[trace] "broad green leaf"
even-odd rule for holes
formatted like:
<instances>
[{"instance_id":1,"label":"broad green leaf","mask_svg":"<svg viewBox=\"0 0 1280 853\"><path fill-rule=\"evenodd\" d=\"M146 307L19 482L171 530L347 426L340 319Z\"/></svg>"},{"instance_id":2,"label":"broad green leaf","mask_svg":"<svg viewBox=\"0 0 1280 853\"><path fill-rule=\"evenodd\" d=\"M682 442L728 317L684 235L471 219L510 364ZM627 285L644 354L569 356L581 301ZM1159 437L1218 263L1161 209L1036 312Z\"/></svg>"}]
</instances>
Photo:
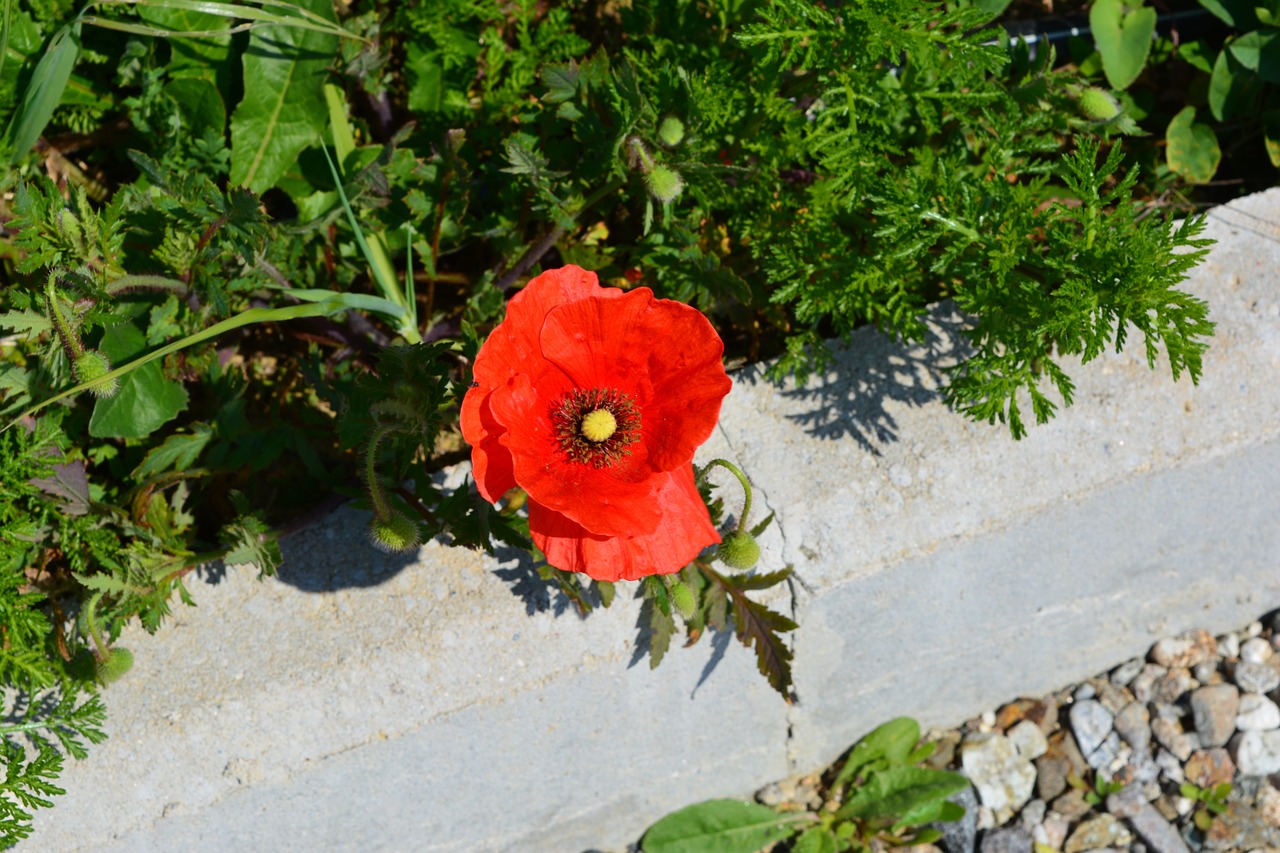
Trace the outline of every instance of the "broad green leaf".
<instances>
[{"instance_id":1,"label":"broad green leaf","mask_svg":"<svg viewBox=\"0 0 1280 853\"><path fill-rule=\"evenodd\" d=\"M1142 71L1151 48L1157 15L1155 10L1136 3L1127 3L1123 0L1096 0L1090 11L1090 23L1106 77L1111 87L1121 91L1133 83Z\"/></svg>"},{"instance_id":2,"label":"broad green leaf","mask_svg":"<svg viewBox=\"0 0 1280 853\"><path fill-rule=\"evenodd\" d=\"M5 137L11 149L10 156L15 159L25 156L45 129L55 109L61 101L80 53L80 24L78 20L61 28L52 38L46 51L37 64L23 94L22 100L12 118Z\"/></svg>"},{"instance_id":3,"label":"broad green leaf","mask_svg":"<svg viewBox=\"0 0 1280 853\"><path fill-rule=\"evenodd\" d=\"M871 768L888 767L903 764L920 739L920 730L917 721L907 717L900 717L886 722L860 739L850 751L849 756L837 776L836 783L845 783L857 777L864 769Z\"/></svg>"},{"instance_id":4,"label":"broad green leaf","mask_svg":"<svg viewBox=\"0 0 1280 853\"><path fill-rule=\"evenodd\" d=\"M410 84L408 92L408 108L416 113L435 113L443 110L445 102L445 78L440 51L426 49L416 44L409 44L406 54L405 71Z\"/></svg>"},{"instance_id":5,"label":"broad green leaf","mask_svg":"<svg viewBox=\"0 0 1280 853\"><path fill-rule=\"evenodd\" d=\"M323 89L328 67L335 55L337 38L329 34L285 25L276 25L254 30L243 58L245 96L233 113L231 124L232 158L230 181L259 193L273 187L302 151L317 141L328 120L328 111ZM326 0L302 0L300 6L332 17L332 5Z\"/></svg>"},{"instance_id":6,"label":"broad green leaf","mask_svg":"<svg viewBox=\"0 0 1280 853\"><path fill-rule=\"evenodd\" d=\"M925 809L932 802L942 800L968 786L968 779L958 774L913 766L898 766L874 773L866 783L855 790L836 814L840 818L860 817L865 819L882 818L899 818Z\"/></svg>"},{"instance_id":7,"label":"broad green leaf","mask_svg":"<svg viewBox=\"0 0 1280 853\"><path fill-rule=\"evenodd\" d=\"M796 841L791 853L837 853L839 846L839 841L835 834L829 829L821 826L815 826L806 830Z\"/></svg>"},{"instance_id":8,"label":"broad green leaf","mask_svg":"<svg viewBox=\"0 0 1280 853\"><path fill-rule=\"evenodd\" d=\"M1257 73L1259 77L1269 82L1280 83L1280 32L1270 31L1252 31L1229 43L1229 49L1233 56L1246 68Z\"/></svg>"},{"instance_id":9,"label":"broad green leaf","mask_svg":"<svg viewBox=\"0 0 1280 853\"><path fill-rule=\"evenodd\" d=\"M579 70L576 63L570 62L562 65L551 65L544 68L542 72L542 81L548 90L543 96L542 100L547 103L558 104L572 99L577 94L579 75Z\"/></svg>"},{"instance_id":10,"label":"broad green leaf","mask_svg":"<svg viewBox=\"0 0 1280 853\"><path fill-rule=\"evenodd\" d=\"M1259 78L1248 72L1228 50L1222 50L1218 54L1214 64L1207 96L1209 107L1215 119L1221 122L1238 116L1251 113L1260 89Z\"/></svg>"},{"instance_id":11,"label":"broad green leaf","mask_svg":"<svg viewBox=\"0 0 1280 853\"><path fill-rule=\"evenodd\" d=\"M1196 40L1179 44L1177 56L1191 66L1206 73L1212 73L1214 49L1208 46L1204 40Z\"/></svg>"},{"instance_id":12,"label":"broad green leaf","mask_svg":"<svg viewBox=\"0 0 1280 853\"><path fill-rule=\"evenodd\" d=\"M171 53L166 69L171 77L200 77L216 84L224 94L228 91L231 71L231 19L191 9L169 7L158 5L143 4L136 7L140 18L160 30L177 33L190 32L228 32L226 36L207 36L196 38L171 37L167 39Z\"/></svg>"},{"instance_id":13,"label":"broad green leaf","mask_svg":"<svg viewBox=\"0 0 1280 853\"><path fill-rule=\"evenodd\" d=\"M1212 179L1221 161L1221 152L1216 135L1209 125L1195 121L1196 109L1189 106L1182 109L1169 124L1166 133L1166 159L1171 170L1193 183L1205 183Z\"/></svg>"},{"instance_id":14,"label":"broad green leaf","mask_svg":"<svg viewBox=\"0 0 1280 853\"><path fill-rule=\"evenodd\" d=\"M1268 110L1262 114L1262 122L1264 133L1264 141L1269 159L1275 167L1280 168L1280 110Z\"/></svg>"},{"instance_id":15,"label":"broad green leaf","mask_svg":"<svg viewBox=\"0 0 1280 853\"><path fill-rule=\"evenodd\" d=\"M97 437L144 438L185 409L188 401L187 392L181 384L165 378L158 362L148 362L120 379L119 389L115 395L97 400L89 425L90 434ZM101 349L113 363L121 363L145 349L145 336L132 323L123 323L106 329L101 344Z\"/></svg>"},{"instance_id":16,"label":"broad green leaf","mask_svg":"<svg viewBox=\"0 0 1280 853\"><path fill-rule=\"evenodd\" d=\"M194 136L203 136L207 131L221 135L225 127L226 115L224 102L214 82L203 77L192 76L173 79L164 85L163 91L175 102L190 134Z\"/></svg>"},{"instance_id":17,"label":"broad green leaf","mask_svg":"<svg viewBox=\"0 0 1280 853\"><path fill-rule=\"evenodd\" d=\"M713 800L691 806L671 814L658 821L644 835L641 845L642 853L755 853L770 844L789 837L795 833L798 821L811 819L806 816L780 815L765 806L736 800Z\"/></svg>"}]
</instances>

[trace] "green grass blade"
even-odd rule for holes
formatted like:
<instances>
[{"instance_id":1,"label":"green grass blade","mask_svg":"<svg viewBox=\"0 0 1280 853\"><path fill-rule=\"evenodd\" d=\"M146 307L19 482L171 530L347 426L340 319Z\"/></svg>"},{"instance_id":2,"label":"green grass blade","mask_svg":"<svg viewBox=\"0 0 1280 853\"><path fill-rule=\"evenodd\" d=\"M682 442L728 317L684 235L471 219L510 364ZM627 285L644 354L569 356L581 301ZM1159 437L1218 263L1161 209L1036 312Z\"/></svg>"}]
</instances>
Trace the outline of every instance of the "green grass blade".
<instances>
[{"instance_id":1,"label":"green grass blade","mask_svg":"<svg viewBox=\"0 0 1280 853\"><path fill-rule=\"evenodd\" d=\"M11 162L27 154L44 130L62 97L80 53L80 21L76 20L64 26L52 37L48 49L37 64L20 104L11 121L6 136L10 146Z\"/></svg>"},{"instance_id":2,"label":"green grass blade","mask_svg":"<svg viewBox=\"0 0 1280 853\"><path fill-rule=\"evenodd\" d=\"M91 386L119 378L154 360L238 328L256 323L278 322L299 318L332 315L347 308L340 299L331 299L320 303L297 305L280 308L253 308L196 333L175 341L112 370L92 383L81 384L60 393L25 410L2 428L0 432L8 429L21 420L37 413L48 406L86 390Z\"/></svg>"}]
</instances>

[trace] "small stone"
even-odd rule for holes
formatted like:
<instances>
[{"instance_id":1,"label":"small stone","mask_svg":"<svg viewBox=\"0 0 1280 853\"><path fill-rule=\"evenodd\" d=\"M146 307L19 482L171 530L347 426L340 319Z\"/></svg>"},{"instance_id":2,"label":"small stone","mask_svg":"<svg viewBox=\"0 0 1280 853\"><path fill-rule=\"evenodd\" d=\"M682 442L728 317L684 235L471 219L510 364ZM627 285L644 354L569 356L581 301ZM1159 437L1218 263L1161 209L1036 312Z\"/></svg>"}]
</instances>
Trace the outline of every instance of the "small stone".
<instances>
[{"instance_id":1,"label":"small stone","mask_svg":"<svg viewBox=\"0 0 1280 853\"><path fill-rule=\"evenodd\" d=\"M1157 680L1167 674L1168 668L1155 664L1146 664L1138 674L1128 686L1134 694L1136 700L1145 704L1150 702L1154 697L1154 686Z\"/></svg>"},{"instance_id":2,"label":"small stone","mask_svg":"<svg viewBox=\"0 0 1280 853\"><path fill-rule=\"evenodd\" d=\"M1237 658L1239 654L1241 646L1239 639L1234 633L1223 636L1218 642L1217 646L1219 656L1226 658Z\"/></svg>"},{"instance_id":3,"label":"small stone","mask_svg":"<svg viewBox=\"0 0 1280 853\"><path fill-rule=\"evenodd\" d=\"M961 738L961 734L953 729L939 735L931 742L935 745L934 750L925 760L926 765L936 770L946 770L951 764L957 747Z\"/></svg>"},{"instance_id":4,"label":"small stone","mask_svg":"<svg viewBox=\"0 0 1280 853\"><path fill-rule=\"evenodd\" d=\"M1033 799L1024 806L1019 815L1019 822L1030 831L1032 827L1042 822L1047 812L1047 805L1043 799Z\"/></svg>"},{"instance_id":5,"label":"small stone","mask_svg":"<svg viewBox=\"0 0 1280 853\"><path fill-rule=\"evenodd\" d=\"M1157 742L1180 761L1185 761L1196 747L1196 742L1186 733L1182 729L1181 724L1174 720L1162 717L1152 721L1151 730Z\"/></svg>"},{"instance_id":6,"label":"small stone","mask_svg":"<svg viewBox=\"0 0 1280 853\"><path fill-rule=\"evenodd\" d=\"M1160 768L1146 751L1135 751L1130 754L1126 764L1113 776L1113 781L1125 784L1133 784L1140 786L1158 779L1161 772Z\"/></svg>"},{"instance_id":7,"label":"small stone","mask_svg":"<svg viewBox=\"0 0 1280 853\"><path fill-rule=\"evenodd\" d=\"M1253 637L1240 645L1239 657L1242 662L1263 664L1273 657L1273 650L1270 642L1259 637Z\"/></svg>"},{"instance_id":8,"label":"small stone","mask_svg":"<svg viewBox=\"0 0 1280 853\"><path fill-rule=\"evenodd\" d=\"M1064 853L1081 853L1102 848L1121 847L1126 846L1133 840L1133 836L1116 817L1110 814L1100 814L1082 822L1069 836L1064 847Z\"/></svg>"},{"instance_id":9,"label":"small stone","mask_svg":"<svg viewBox=\"0 0 1280 853\"><path fill-rule=\"evenodd\" d=\"M1183 633L1171 638L1162 639L1153 646L1150 653L1150 659L1156 663L1171 668L1175 667L1188 668L1213 656L1217 651L1215 639L1206 631L1198 630Z\"/></svg>"},{"instance_id":10,"label":"small stone","mask_svg":"<svg viewBox=\"0 0 1280 853\"><path fill-rule=\"evenodd\" d=\"M1112 731L1099 747L1087 756L1087 761L1091 767L1110 776L1119 771L1129 759L1133 751L1128 747L1123 745L1118 734Z\"/></svg>"},{"instance_id":11,"label":"small stone","mask_svg":"<svg viewBox=\"0 0 1280 853\"><path fill-rule=\"evenodd\" d=\"M980 715L981 724L989 729L995 726L996 718L995 711L987 710Z\"/></svg>"},{"instance_id":12,"label":"small stone","mask_svg":"<svg viewBox=\"0 0 1280 853\"><path fill-rule=\"evenodd\" d=\"M1178 812L1174 801L1180 798L1175 794L1169 793L1164 793L1153 804L1154 808L1167 820L1176 822L1181 816Z\"/></svg>"},{"instance_id":13,"label":"small stone","mask_svg":"<svg viewBox=\"0 0 1280 853\"><path fill-rule=\"evenodd\" d=\"M1240 700L1239 710L1236 720L1236 728L1241 731L1267 731L1280 728L1280 708L1270 699L1264 696L1256 694L1244 694Z\"/></svg>"},{"instance_id":14,"label":"small stone","mask_svg":"<svg viewBox=\"0 0 1280 853\"><path fill-rule=\"evenodd\" d=\"M1207 789L1222 783L1232 781L1236 768L1227 751L1221 748L1199 750L1193 753L1186 763L1184 770L1187 780L1203 789Z\"/></svg>"},{"instance_id":15,"label":"small stone","mask_svg":"<svg viewBox=\"0 0 1280 853\"><path fill-rule=\"evenodd\" d=\"M1280 673L1268 664L1246 662L1242 660L1233 667L1233 679L1242 691L1246 693L1263 694L1270 692L1280 685Z\"/></svg>"},{"instance_id":16,"label":"small stone","mask_svg":"<svg viewBox=\"0 0 1280 853\"><path fill-rule=\"evenodd\" d=\"M1089 813L1092 809L1092 805L1086 801L1084 791L1076 788L1072 788L1054 800L1050 807L1056 812L1069 821L1074 821Z\"/></svg>"},{"instance_id":17,"label":"small stone","mask_svg":"<svg viewBox=\"0 0 1280 853\"><path fill-rule=\"evenodd\" d=\"M1245 630L1246 636L1250 638L1257 637L1262 633L1263 629L1262 622L1255 620L1248 625Z\"/></svg>"},{"instance_id":18,"label":"small stone","mask_svg":"<svg viewBox=\"0 0 1280 853\"><path fill-rule=\"evenodd\" d=\"M1020 757L1029 761L1033 761L1046 753L1048 749L1048 742L1044 734L1034 722L1025 719L1006 733L1006 737L1012 742Z\"/></svg>"},{"instance_id":19,"label":"small stone","mask_svg":"<svg viewBox=\"0 0 1280 853\"><path fill-rule=\"evenodd\" d=\"M1147 804L1136 814L1128 818L1130 825L1153 853L1190 853L1190 849L1176 830L1154 806Z\"/></svg>"},{"instance_id":20,"label":"small stone","mask_svg":"<svg viewBox=\"0 0 1280 853\"><path fill-rule=\"evenodd\" d=\"M1255 805L1261 817L1269 826L1280 829L1280 792L1269 783L1262 786L1257 795Z\"/></svg>"},{"instance_id":21,"label":"small stone","mask_svg":"<svg viewBox=\"0 0 1280 853\"><path fill-rule=\"evenodd\" d=\"M933 826L942 833L939 842L948 853L972 853L976 849L979 816L978 799L973 787L967 787L947 799L964 808L964 815L957 821L939 822Z\"/></svg>"},{"instance_id":22,"label":"small stone","mask_svg":"<svg viewBox=\"0 0 1280 853\"><path fill-rule=\"evenodd\" d=\"M1219 662L1215 660L1201 662L1192 668L1191 672L1194 679L1203 685L1222 683L1223 677L1219 669Z\"/></svg>"},{"instance_id":23,"label":"small stone","mask_svg":"<svg viewBox=\"0 0 1280 853\"><path fill-rule=\"evenodd\" d=\"M1090 683L1094 686L1097 700L1113 715L1117 713L1125 706L1134 700L1133 694L1128 688L1114 686L1110 681L1103 679L1093 679Z\"/></svg>"},{"instance_id":24,"label":"small stone","mask_svg":"<svg viewBox=\"0 0 1280 853\"><path fill-rule=\"evenodd\" d=\"M1021 824L992 830L983 834L980 846L980 853L1031 853L1033 842L1030 832Z\"/></svg>"},{"instance_id":25,"label":"small stone","mask_svg":"<svg viewBox=\"0 0 1280 853\"><path fill-rule=\"evenodd\" d=\"M796 778L777 782L771 783L758 790L755 795L756 801L765 806L776 807L784 803L794 801L797 784Z\"/></svg>"},{"instance_id":26,"label":"small stone","mask_svg":"<svg viewBox=\"0 0 1280 853\"><path fill-rule=\"evenodd\" d=\"M1209 850L1239 850L1280 844L1280 835L1263 818L1256 810L1245 803L1237 801L1229 801L1225 812L1214 817L1208 830L1205 834L1205 848Z\"/></svg>"},{"instance_id":27,"label":"small stone","mask_svg":"<svg viewBox=\"0 0 1280 853\"><path fill-rule=\"evenodd\" d=\"M1192 712L1195 728L1203 747L1216 747L1224 745L1235 731L1235 723L1239 708L1240 698L1238 688L1229 684L1220 684L1200 687L1191 693L1189 702Z\"/></svg>"},{"instance_id":28,"label":"small stone","mask_svg":"<svg viewBox=\"0 0 1280 853\"><path fill-rule=\"evenodd\" d=\"M1054 850L1060 850L1065 842L1069 826L1068 821L1060 815L1050 812L1039 826L1032 830L1034 840Z\"/></svg>"},{"instance_id":29,"label":"small stone","mask_svg":"<svg viewBox=\"0 0 1280 853\"><path fill-rule=\"evenodd\" d=\"M1152 694L1154 700L1169 703L1176 703L1186 694L1200 686L1199 682L1194 679L1187 668L1176 667L1171 669L1154 683Z\"/></svg>"},{"instance_id":30,"label":"small stone","mask_svg":"<svg viewBox=\"0 0 1280 853\"><path fill-rule=\"evenodd\" d=\"M1151 739L1150 714L1146 707L1141 703L1135 701L1125 705L1115 717L1113 723L1115 729L1123 739L1139 752L1144 751L1149 747Z\"/></svg>"},{"instance_id":31,"label":"small stone","mask_svg":"<svg viewBox=\"0 0 1280 853\"><path fill-rule=\"evenodd\" d=\"M1090 756L1101 745L1112 731L1113 723L1113 716L1100 702L1093 699L1075 702L1071 707L1069 717L1076 741L1082 753L1088 761Z\"/></svg>"},{"instance_id":32,"label":"small stone","mask_svg":"<svg viewBox=\"0 0 1280 853\"><path fill-rule=\"evenodd\" d=\"M1136 814L1146 802L1145 796L1140 786L1129 784L1116 793L1108 795L1105 802L1108 812L1117 817L1129 817Z\"/></svg>"},{"instance_id":33,"label":"small stone","mask_svg":"<svg viewBox=\"0 0 1280 853\"><path fill-rule=\"evenodd\" d=\"M1037 775L1036 792L1037 796L1044 800L1050 800L1062 793L1068 787L1067 778L1072 772L1072 767L1068 759L1058 756L1046 756L1036 760Z\"/></svg>"},{"instance_id":34,"label":"small stone","mask_svg":"<svg viewBox=\"0 0 1280 853\"><path fill-rule=\"evenodd\" d=\"M981 831L993 828L996 824L994 813L992 809L986 806L979 806L976 810L976 821L975 826L978 831Z\"/></svg>"},{"instance_id":35,"label":"small stone","mask_svg":"<svg viewBox=\"0 0 1280 853\"><path fill-rule=\"evenodd\" d=\"M1185 774L1180 760L1166 749L1159 749L1155 757L1155 762L1164 778L1176 785L1180 785L1185 782Z\"/></svg>"},{"instance_id":36,"label":"small stone","mask_svg":"<svg viewBox=\"0 0 1280 853\"><path fill-rule=\"evenodd\" d=\"M1280 772L1280 731L1244 731L1231 740L1231 749L1240 773L1249 776L1264 776Z\"/></svg>"},{"instance_id":37,"label":"small stone","mask_svg":"<svg viewBox=\"0 0 1280 853\"><path fill-rule=\"evenodd\" d=\"M1155 717L1160 718L1169 719L1181 722L1189 713L1189 709L1182 705L1154 701L1147 704Z\"/></svg>"},{"instance_id":38,"label":"small stone","mask_svg":"<svg viewBox=\"0 0 1280 853\"><path fill-rule=\"evenodd\" d=\"M1145 664L1141 659L1133 659L1118 666L1111 671L1110 678L1112 683L1121 687L1128 686L1142 670Z\"/></svg>"},{"instance_id":39,"label":"small stone","mask_svg":"<svg viewBox=\"0 0 1280 853\"><path fill-rule=\"evenodd\" d=\"M1084 683L1079 686L1073 694L1073 701L1077 703L1093 699L1097 697L1097 692L1094 686L1089 683Z\"/></svg>"},{"instance_id":40,"label":"small stone","mask_svg":"<svg viewBox=\"0 0 1280 853\"><path fill-rule=\"evenodd\" d=\"M1030 799L1036 779L1035 769L1029 761L1019 756L1012 742L1005 736L994 734L977 734L965 738L960 747L961 763L963 770L975 787L984 806L989 807L997 824L1003 824L1019 808Z\"/></svg>"}]
</instances>

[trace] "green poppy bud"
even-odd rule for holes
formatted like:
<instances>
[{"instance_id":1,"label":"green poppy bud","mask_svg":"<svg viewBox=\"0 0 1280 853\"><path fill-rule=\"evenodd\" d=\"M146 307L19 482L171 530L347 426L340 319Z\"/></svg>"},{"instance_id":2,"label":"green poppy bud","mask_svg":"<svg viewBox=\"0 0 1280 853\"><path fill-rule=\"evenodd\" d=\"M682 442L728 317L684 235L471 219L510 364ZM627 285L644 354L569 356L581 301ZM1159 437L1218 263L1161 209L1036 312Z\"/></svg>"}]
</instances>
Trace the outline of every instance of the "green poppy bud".
<instances>
[{"instance_id":1,"label":"green poppy bud","mask_svg":"<svg viewBox=\"0 0 1280 853\"><path fill-rule=\"evenodd\" d=\"M1081 92L1078 101L1081 112L1092 121L1106 122L1116 118L1120 112L1120 104L1106 91L1097 87L1090 87Z\"/></svg>"},{"instance_id":2,"label":"green poppy bud","mask_svg":"<svg viewBox=\"0 0 1280 853\"><path fill-rule=\"evenodd\" d=\"M673 115L663 119L658 128L657 133L659 139L664 146L671 148L678 146L684 138L685 129L683 123Z\"/></svg>"},{"instance_id":3,"label":"green poppy bud","mask_svg":"<svg viewBox=\"0 0 1280 853\"><path fill-rule=\"evenodd\" d=\"M677 581L670 590L670 599L683 618L687 620L692 617L696 609L696 600L692 589L682 581Z\"/></svg>"},{"instance_id":4,"label":"green poppy bud","mask_svg":"<svg viewBox=\"0 0 1280 853\"><path fill-rule=\"evenodd\" d=\"M107 651L105 656L95 661L95 677L100 684L105 685L115 682L125 675L132 668L134 661L134 657L131 651L121 646Z\"/></svg>"},{"instance_id":5,"label":"green poppy bud","mask_svg":"<svg viewBox=\"0 0 1280 853\"><path fill-rule=\"evenodd\" d=\"M394 553L409 550L419 543L419 530L417 524L401 513L393 512L385 518L375 518L371 524L370 531L373 544L381 550Z\"/></svg>"},{"instance_id":6,"label":"green poppy bud","mask_svg":"<svg viewBox=\"0 0 1280 853\"><path fill-rule=\"evenodd\" d=\"M99 381L111 368L110 362L105 355L96 350L86 349L73 361L73 373L78 383L92 385L89 389L95 395L101 397L111 397L118 391L118 382L115 378L105 381Z\"/></svg>"},{"instance_id":7,"label":"green poppy bud","mask_svg":"<svg viewBox=\"0 0 1280 853\"><path fill-rule=\"evenodd\" d=\"M680 175L672 169L662 164L656 164L645 176L645 181L650 194L657 200L665 204L674 200L683 192L684 182Z\"/></svg>"},{"instance_id":8,"label":"green poppy bud","mask_svg":"<svg viewBox=\"0 0 1280 853\"><path fill-rule=\"evenodd\" d=\"M721 561L732 568L745 570L754 567L760 556L760 549L754 538L747 531L740 531L731 534L724 539L717 549L717 555Z\"/></svg>"}]
</instances>

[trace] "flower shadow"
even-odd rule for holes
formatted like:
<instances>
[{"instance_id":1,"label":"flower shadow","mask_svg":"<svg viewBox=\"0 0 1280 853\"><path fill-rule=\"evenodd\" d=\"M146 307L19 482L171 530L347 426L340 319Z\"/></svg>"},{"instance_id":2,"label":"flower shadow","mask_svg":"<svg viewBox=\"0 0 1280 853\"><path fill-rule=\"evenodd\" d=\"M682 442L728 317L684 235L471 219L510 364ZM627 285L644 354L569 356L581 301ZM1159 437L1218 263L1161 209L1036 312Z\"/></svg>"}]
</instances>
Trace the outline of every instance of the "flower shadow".
<instances>
[{"instance_id":1,"label":"flower shadow","mask_svg":"<svg viewBox=\"0 0 1280 853\"><path fill-rule=\"evenodd\" d=\"M907 344L873 328L857 329L848 342L834 341L828 344L830 359L826 366L801 385L780 390L781 398L804 403L803 410L787 412L786 418L803 426L812 436L834 440L850 438L864 450L879 455L882 447L900 439L899 413L906 408L919 408L943 399L948 368L962 360L972 350L962 333L968 322L950 303L942 304L927 317L923 340ZM747 381L768 381L763 371L754 367L755 375L748 374Z\"/></svg>"},{"instance_id":2,"label":"flower shadow","mask_svg":"<svg viewBox=\"0 0 1280 853\"><path fill-rule=\"evenodd\" d=\"M492 570L492 574L509 584L512 594L523 601L527 615L550 611L556 618L567 612L577 613L583 619L587 614L581 614L571 599L554 579L545 579L539 574L537 565L528 551L507 546L499 546L494 553L495 559L505 567ZM594 606L600 602L592 602Z\"/></svg>"}]
</instances>

